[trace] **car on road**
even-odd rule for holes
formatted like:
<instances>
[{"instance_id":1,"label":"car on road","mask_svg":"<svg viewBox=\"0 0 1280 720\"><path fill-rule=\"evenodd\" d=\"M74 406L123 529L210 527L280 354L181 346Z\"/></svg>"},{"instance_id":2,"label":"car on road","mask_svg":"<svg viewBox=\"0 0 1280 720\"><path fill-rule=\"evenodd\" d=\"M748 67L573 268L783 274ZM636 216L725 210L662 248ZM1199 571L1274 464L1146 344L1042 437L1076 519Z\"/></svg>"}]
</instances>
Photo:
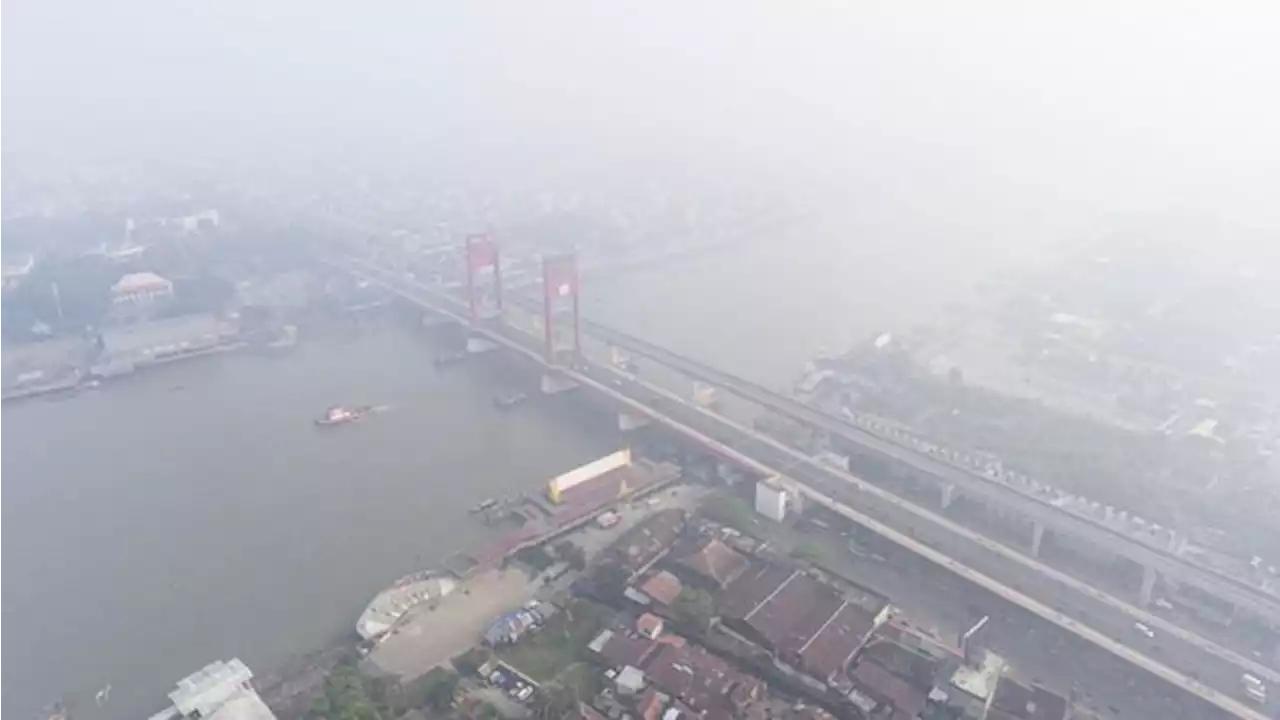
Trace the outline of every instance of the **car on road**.
<instances>
[{"instance_id":1,"label":"car on road","mask_svg":"<svg viewBox=\"0 0 1280 720\"><path fill-rule=\"evenodd\" d=\"M1145 624L1137 621L1134 625L1134 629L1144 636L1149 639L1155 639L1155 632L1148 626Z\"/></svg>"},{"instance_id":2,"label":"car on road","mask_svg":"<svg viewBox=\"0 0 1280 720\"><path fill-rule=\"evenodd\" d=\"M1267 701L1267 694L1266 687L1262 680L1253 675L1247 673L1242 676L1241 680L1245 695L1251 700L1259 704L1265 704Z\"/></svg>"}]
</instances>

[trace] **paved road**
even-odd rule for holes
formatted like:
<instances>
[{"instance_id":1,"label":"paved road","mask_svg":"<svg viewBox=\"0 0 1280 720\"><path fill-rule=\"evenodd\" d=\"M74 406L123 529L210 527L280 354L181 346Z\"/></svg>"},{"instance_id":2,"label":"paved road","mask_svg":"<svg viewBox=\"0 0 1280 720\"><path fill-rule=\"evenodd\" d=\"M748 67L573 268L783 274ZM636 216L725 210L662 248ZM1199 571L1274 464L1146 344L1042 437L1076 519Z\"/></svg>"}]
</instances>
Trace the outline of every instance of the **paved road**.
<instances>
[{"instance_id":1,"label":"paved road","mask_svg":"<svg viewBox=\"0 0 1280 720\"><path fill-rule=\"evenodd\" d=\"M895 534L888 524L914 536L898 542L919 543L918 553L931 546L935 562L942 562L959 572L968 572L954 563L973 563L973 569L1026 595L1021 602L1042 606L1039 612L1065 609L1088 624L1058 619L1095 643L1108 643L1104 635L1161 657L1153 665L1149 658L1126 649L1112 650L1167 676L1170 670L1201 678L1203 683L1215 688L1227 698L1218 701L1232 708L1239 717L1262 718L1266 716L1239 703L1239 672L1230 664L1192 644L1168 646L1167 639L1157 639L1156 644L1132 642L1134 631L1128 615L1118 611L1101 596L1092 599L1071 586L1055 587L1048 579L1028 567L1007 567L1008 561L993 555L990 542L949 523L940 523L907 510L900 498L879 499L853 489L847 479L840 479L822 468L796 463L796 453L772 441L757 438L743 443L743 434L728 427L725 419L709 414L663 392L634 380L620 380L616 372L600 367L584 370L584 378L621 393L669 415L672 419L713 438L733 441L735 448L763 464L785 469L797 480L870 515L862 521L873 525L885 521L879 532ZM507 338L533 357L538 357L537 340L522 334ZM1029 592L1044 600L1032 600Z\"/></svg>"},{"instance_id":2,"label":"paved road","mask_svg":"<svg viewBox=\"0 0 1280 720\"><path fill-rule=\"evenodd\" d=\"M1080 620L1088 626L1193 679L1197 679L1229 697L1240 698L1240 669L1234 663L1224 660L1194 644L1161 634L1151 641L1138 633L1129 614L1115 608L1101 592L1081 593L1074 585L1058 582L1029 567L1019 566L994 554L988 546L974 542L968 533L956 533L944 525L922 519L899 504L883 502L874 496L853 489L848 483L833 478L829 472L795 461L793 454L769 442L744 440L736 433L732 439L723 430L722 423L683 403L675 402L638 382L625 382L625 394L652 404L683 424L722 440L733 440L734 447L764 464L784 470L792 478L849 505L924 544L944 552L953 559L1068 616ZM1112 661L1128 668L1125 674L1109 672L1106 677L1144 678L1153 687L1170 689L1167 684L1112 656ZM1039 632L1070 634L1028 613L1024 613L1026 628L1040 628ZM616 375L599 368L586 373L605 383L617 384ZM1190 707L1204 706L1196 717L1208 717L1209 707L1186 693L1179 693ZM1010 604L1000 601L989 613L1007 613ZM1274 717L1279 705L1270 709Z\"/></svg>"},{"instance_id":3,"label":"paved road","mask_svg":"<svg viewBox=\"0 0 1280 720\"><path fill-rule=\"evenodd\" d=\"M845 439L893 461L955 484L965 493L1005 507L1015 508L1021 516L1037 519L1048 527L1111 549L1116 554L1157 569L1166 575L1200 587L1262 615L1280 621L1280 598L1247 581L1192 562L1167 549L1139 539L1098 521L1057 508L1044 499L879 436L794 399L703 364L662 347L597 323L587 323L583 328L594 336L628 351L644 356L736 395L779 411L799 421Z\"/></svg>"},{"instance_id":4,"label":"paved road","mask_svg":"<svg viewBox=\"0 0 1280 720\"><path fill-rule=\"evenodd\" d=\"M1224 714L1071 634L1004 602L911 553L869 533L837 529L803 531L769 524L767 540L783 553L799 542L811 543L823 549L823 566L889 597L911 623L952 640L983 615L990 615L988 645L1010 663L1012 672L1024 681L1034 681L1068 696L1078 688L1080 701L1105 718L1131 718L1137 720L1200 720ZM855 535L863 546L885 560L863 558L849 552L847 535Z\"/></svg>"}]
</instances>

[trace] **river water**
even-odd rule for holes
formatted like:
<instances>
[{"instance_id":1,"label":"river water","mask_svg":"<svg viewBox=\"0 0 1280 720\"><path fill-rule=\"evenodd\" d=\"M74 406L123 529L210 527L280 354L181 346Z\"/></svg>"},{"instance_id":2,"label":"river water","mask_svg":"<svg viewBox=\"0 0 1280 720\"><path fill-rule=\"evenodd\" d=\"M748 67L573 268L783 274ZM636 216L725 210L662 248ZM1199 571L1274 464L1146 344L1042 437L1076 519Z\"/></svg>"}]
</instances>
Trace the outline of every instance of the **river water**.
<instances>
[{"instance_id":1,"label":"river water","mask_svg":"<svg viewBox=\"0 0 1280 720\"><path fill-rule=\"evenodd\" d=\"M418 333L388 327L353 341L307 339L289 356L226 355L172 366L63 401L36 401L4 408L4 628L3 713L12 718L29 718L64 693L87 718L133 718L159 709L175 680L210 661L237 656L262 671L348 631L371 594L402 573L428 566L480 539L484 529L467 518L466 509L483 498L536 489L546 478L613 449L621 442L609 429L566 421L565 408L539 402L502 414L491 407L492 386L482 373L463 367L435 369L432 349ZM772 385L783 385L818 348L838 349L853 339L946 316L946 308L969 297L976 270L994 264L970 243L952 249L930 237L914 244L872 225L794 228L795 235L610 279L586 278L584 308L593 317ZM310 419L335 402L393 404L393 409L357 425L318 431ZM93 693L111 683L108 706L94 708Z\"/></svg>"},{"instance_id":2,"label":"river water","mask_svg":"<svg viewBox=\"0 0 1280 720\"><path fill-rule=\"evenodd\" d=\"M483 538L484 527L468 518L467 509L482 499L535 489L548 478L617 447L611 433L567 422L554 406L534 403L508 414L494 410L487 380L464 366L435 370L432 349L415 333L387 327L353 341L320 340L305 343L289 356L272 358L241 354L190 361L60 401L36 401L4 408L4 491L4 715L34 718L40 708L66 692L84 717L128 718L159 710L174 681L212 660L237 656L262 671L348 631L371 594L403 573L429 566ZM392 404L393 408L356 425L318 430L311 420L334 402ZM110 701L102 713L92 706L94 692L111 683Z\"/></svg>"}]
</instances>

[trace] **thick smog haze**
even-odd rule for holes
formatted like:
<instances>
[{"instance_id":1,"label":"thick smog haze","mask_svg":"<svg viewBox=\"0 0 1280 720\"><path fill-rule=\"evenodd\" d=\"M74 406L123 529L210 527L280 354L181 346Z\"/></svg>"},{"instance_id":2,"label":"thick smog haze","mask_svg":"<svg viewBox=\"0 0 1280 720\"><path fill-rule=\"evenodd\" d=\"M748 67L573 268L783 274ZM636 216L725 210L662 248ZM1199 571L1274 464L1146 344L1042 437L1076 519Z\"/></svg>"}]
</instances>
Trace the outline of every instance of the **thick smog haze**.
<instances>
[{"instance_id":1,"label":"thick smog haze","mask_svg":"<svg viewBox=\"0 0 1280 720\"><path fill-rule=\"evenodd\" d=\"M1260 214L1273 210L1265 189L1280 169L1275 79L1280 76L1276 9L1268 4L1067 3L1031 6L1001 3L942 8L935 3L649 3L499 2L362 4L253 2L18 2L7 4L4 147L13 154L29 148L229 156L286 150L321 155L350 146L391 154L456 151L464 162L490 163L516 176L524 164L574 163L603 174L609 163L659 153L696 158L746 156L775 172L839 184L862 178L896 178L906 191L947 177L977 193L1010 194L1014 201L1084 203L1118 211L1166 206Z\"/></svg>"},{"instance_id":2,"label":"thick smog haze","mask_svg":"<svg viewBox=\"0 0 1280 720\"><path fill-rule=\"evenodd\" d=\"M4 0L3 231L4 714L53 720L386 720L619 716L708 717L1080 720L1266 720L1280 711L1280 201L1280 4L1261 2L764 2Z\"/></svg>"}]
</instances>

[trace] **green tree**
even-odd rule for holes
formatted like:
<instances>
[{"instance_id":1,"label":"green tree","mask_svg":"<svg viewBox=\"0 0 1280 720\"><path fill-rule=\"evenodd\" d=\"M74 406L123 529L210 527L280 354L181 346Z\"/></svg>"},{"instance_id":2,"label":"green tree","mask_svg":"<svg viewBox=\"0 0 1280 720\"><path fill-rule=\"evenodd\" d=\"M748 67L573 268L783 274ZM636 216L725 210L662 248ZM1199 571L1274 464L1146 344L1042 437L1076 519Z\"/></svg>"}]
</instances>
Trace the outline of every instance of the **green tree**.
<instances>
[{"instance_id":1,"label":"green tree","mask_svg":"<svg viewBox=\"0 0 1280 720\"><path fill-rule=\"evenodd\" d=\"M715 606L713 598L707 591L694 588L684 588L677 597L672 608L675 618L680 622L704 632L710 628L711 621L715 614Z\"/></svg>"},{"instance_id":2,"label":"green tree","mask_svg":"<svg viewBox=\"0 0 1280 720\"><path fill-rule=\"evenodd\" d=\"M444 670L437 673L430 673L435 675L433 682L426 688L425 697L425 705L439 712L447 711L452 705L461 677L456 673Z\"/></svg>"},{"instance_id":3,"label":"green tree","mask_svg":"<svg viewBox=\"0 0 1280 720\"><path fill-rule=\"evenodd\" d=\"M452 663L459 673L463 675L469 675L474 674L492 657L492 652L485 647L477 646L458 656L453 659Z\"/></svg>"},{"instance_id":4,"label":"green tree","mask_svg":"<svg viewBox=\"0 0 1280 720\"><path fill-rule=\"evenodd\" d=\"M570 716L578 709L580 700L576 688L555 684L548 684L540 689L534 704L534 716L539 720L561 720Z\"/></svg>"},{"instance_id":5,"label":"green tree","mask_svg":"<svg viewBox=\"0 0 1280 720\"><path fill-rule=\"evenodd\" d=\"M740 498L724 495L719 495L708 500L703 507L703 511L707 518L740 531L749 533L755 531L755 518L752 509Z\"/></svg>"},{"instance_id":6,"label":"green tree","mask_svg":"<svg viewBox=\"0 0 1280 720\"><path fill-rule=\"evenodd\" d=\"M813 543L803 542L796 545L790 553L791 557L802 562L809 563L819 563L825 556L824 550Z\"/></svg>"},{"instance_id":7,"label":"green tree","mask_svg":"<svg viewBox=\"0 0 1280 720\"><path fill-rule=\"evenodd\" d=\"M321 696L314 699L308 714L316 720L382 720L382 715L377 704L370 696L367 680L352 663L344 662L336 666L326 679Z\"/></svg>"},{"instance_id":8,"label":"green tree","mask_svg":"<svg viewBox=\"0 0 1280 720\"><path fill-rule=\"evenodd\" d=\"M555 547L556 555L575 570L581 571L586 568L587 562L584 550L579 546L571 541L567 540L559 542Z\"/></svg>"},{"instance_id":9,"label":"green tree","mask_svg":"<svg viewBox=\"0 0 1280 720\"><path fill-rule=\"evenodd\" d=\"M614 562L610 562L599 565L596 569L592 577L601 591L621 595L631 577L631 573L626 567Z\"/></svg>"}]
</instances>

